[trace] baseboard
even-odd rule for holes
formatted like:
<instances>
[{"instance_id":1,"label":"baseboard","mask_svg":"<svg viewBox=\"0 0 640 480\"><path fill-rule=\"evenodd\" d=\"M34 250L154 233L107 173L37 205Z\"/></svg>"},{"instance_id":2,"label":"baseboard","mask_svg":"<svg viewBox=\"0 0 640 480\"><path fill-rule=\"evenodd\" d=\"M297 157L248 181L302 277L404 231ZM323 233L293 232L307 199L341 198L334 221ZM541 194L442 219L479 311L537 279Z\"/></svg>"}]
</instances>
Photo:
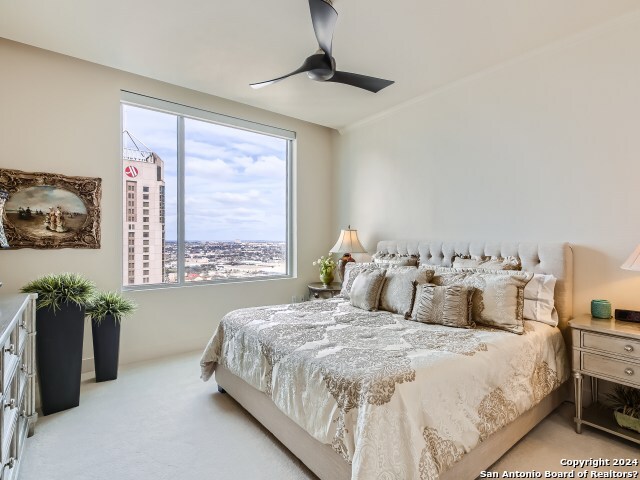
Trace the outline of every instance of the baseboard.
<instances>
[{"instance_id":1,"label":"baseboard","mask_svg":"<svg viewBox=\"0 0 640 480\"><path fill-rule=\"evenodd\" d=\"M93 372L94 370L94 360L93 356L88 358L84 358L82 361L82 368L81 370L82 374L87 373Z\"/></svg>"}]
</instances>

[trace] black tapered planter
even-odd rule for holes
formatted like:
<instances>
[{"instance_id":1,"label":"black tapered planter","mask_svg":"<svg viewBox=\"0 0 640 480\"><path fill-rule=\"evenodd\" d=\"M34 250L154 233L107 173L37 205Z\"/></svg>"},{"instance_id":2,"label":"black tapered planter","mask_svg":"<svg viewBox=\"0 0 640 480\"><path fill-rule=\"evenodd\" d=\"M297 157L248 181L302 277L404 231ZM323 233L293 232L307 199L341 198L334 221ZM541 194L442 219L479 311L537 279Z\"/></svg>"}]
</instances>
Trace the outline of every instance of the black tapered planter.
<instances>
[{"instance_id":1,"label":"black tapered planter","mask_svg":"<svg viewBox=\"0 0 640 480\"><path fill-rule=\"evenodd\" d=\"M92 329L96 382L113 380L117 378L119 353L120 329L120 322L115 320L112 315L108 315L98 324L92 320Z\"/></svg>"},{"instance_id":2,"label":"black tapered planter","mask_svg":"<svg viewBox=\"0 0 640 480\"><path fill-rule=\"evenodd\" d=\"M73 303L66 302L55 312L50 308L37 309L36 318L37 333L36 338L36 350L43 414L47 415L78 406L80 398L80 391L85 308Z\"/></svg>"}]
</instances>

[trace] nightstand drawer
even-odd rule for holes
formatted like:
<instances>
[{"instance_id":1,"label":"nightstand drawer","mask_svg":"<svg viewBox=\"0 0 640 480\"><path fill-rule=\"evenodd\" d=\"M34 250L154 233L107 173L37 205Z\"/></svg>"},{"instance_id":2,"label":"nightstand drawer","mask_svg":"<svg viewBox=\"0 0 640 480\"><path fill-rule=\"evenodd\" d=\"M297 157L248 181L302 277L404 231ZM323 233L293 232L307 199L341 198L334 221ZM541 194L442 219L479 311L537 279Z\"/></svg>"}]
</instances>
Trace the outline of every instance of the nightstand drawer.
<instances>
[{"instance_id":1,"label":"nightstand drawer","mask_svg":"<svg viewBox=\"0 0 640 480\"><path fill-rule=\"evenodd\" d=\"M627 361L610 358L594 354L586 353L582 353L582 357L581 361L583 370L587 373L594 373L614 378L640 386L640 364L634 363Z\"/></svg>"},{"instance_id":2,"label":"nightstand drawer","mask_svg":"<svg viewBox=\"0 0 640 480\"><path fill-rule=\"evenodd\" d=\"M633 339L611 336L590 332L582 332L582 347L622 356L628 357L634 359L640 359L640 341Z\"/></svg>"}]
</instances>

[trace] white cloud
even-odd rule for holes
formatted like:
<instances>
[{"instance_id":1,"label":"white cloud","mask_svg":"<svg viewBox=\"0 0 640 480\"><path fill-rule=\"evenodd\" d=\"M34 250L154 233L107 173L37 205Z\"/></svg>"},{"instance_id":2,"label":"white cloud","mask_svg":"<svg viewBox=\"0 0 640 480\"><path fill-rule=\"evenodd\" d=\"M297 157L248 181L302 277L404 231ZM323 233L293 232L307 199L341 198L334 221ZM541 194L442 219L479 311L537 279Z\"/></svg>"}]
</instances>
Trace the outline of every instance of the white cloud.
<instances>
[{"instance_id":1,"label":"white cloud","mask_svg":"<svg viewBox=\"0 0 640 480\"><path fill-rule=\"evenodd\" d=\"M195 156L207 159L224 158L228 157L230 154L229 149L224 146L218 145L213 145L210 143L189 139L185 140L185 154L189 156Z\"/></svg>"},{"instance_id":2,"label":"white cloud","mask_svg":"<svg viewBox=\"0 0 640 480\"><path fill-rule=\"evenodd\" d=\"M199 177L228 177L233 175L234 171L232 167L220 159L208 160L196 157L190 157L190 156L185 159L186 166L185 164L186 175L190 177L192 176Z\"/></svg>"},{"instance_id":3,"label":"white cloud","mask_svg":"<svg viewBox=\"0 0 640 480\"><path fill-rule=\"evenodd\" d=\"M284 178L286 174L286 163L283 159L270 155L272 156L263 156L258 158L258 160L251 165L245 168L245 174L266 177L271 177Z\"/></svg>"}]
</instances>

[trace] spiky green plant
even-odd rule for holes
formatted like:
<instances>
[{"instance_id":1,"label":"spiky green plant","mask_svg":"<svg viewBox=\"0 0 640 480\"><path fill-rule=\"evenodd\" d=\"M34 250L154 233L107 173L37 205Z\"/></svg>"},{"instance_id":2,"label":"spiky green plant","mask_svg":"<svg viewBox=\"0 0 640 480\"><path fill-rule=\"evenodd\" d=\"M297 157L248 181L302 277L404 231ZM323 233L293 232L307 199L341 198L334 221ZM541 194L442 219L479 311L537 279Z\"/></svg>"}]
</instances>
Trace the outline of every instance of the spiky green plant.
<instances>
[{"instance_id":1,"label":"spiky green plant","mask_svg":"<svg viewBox=\"0 0 640 480\"><path fill-rule=\"evenodd\" d=\"M95 292L95 285L90 281L78 274L74 273L61 273L59 274L51 274L45 275L23 286L21 290L24 293L38 293L37 309L47 308L51 308L54 312L60 309L62 304L69 302L77 305L81 307L86 305L89 300Z\"/></svg>"},{"instance_id":2,"label":"spiky green plant","mask_svg":"<svg viewBox=\"0 0 640 480\"><path fill-rule=\"evenodd\" d=\"M609 400L611 407L620 412L631 417L640 419L640 389L620 385L616 385L612 393L606 395L606 398Z\"/></svg>"},{"instance_id":3,"label":"spiky green plant","mask_svg":"<svg viewBox=\"0 0 640 480\"><path fill-rule=\"evenodd\" d=\"M113 316L114 320L119 323L125 317L129 316L136 310L137 306L134 302L123 297L118 292L101 292L91 298L86 308L86 312L98 326L108 315Z\"/></svg>"}]
</instances>

